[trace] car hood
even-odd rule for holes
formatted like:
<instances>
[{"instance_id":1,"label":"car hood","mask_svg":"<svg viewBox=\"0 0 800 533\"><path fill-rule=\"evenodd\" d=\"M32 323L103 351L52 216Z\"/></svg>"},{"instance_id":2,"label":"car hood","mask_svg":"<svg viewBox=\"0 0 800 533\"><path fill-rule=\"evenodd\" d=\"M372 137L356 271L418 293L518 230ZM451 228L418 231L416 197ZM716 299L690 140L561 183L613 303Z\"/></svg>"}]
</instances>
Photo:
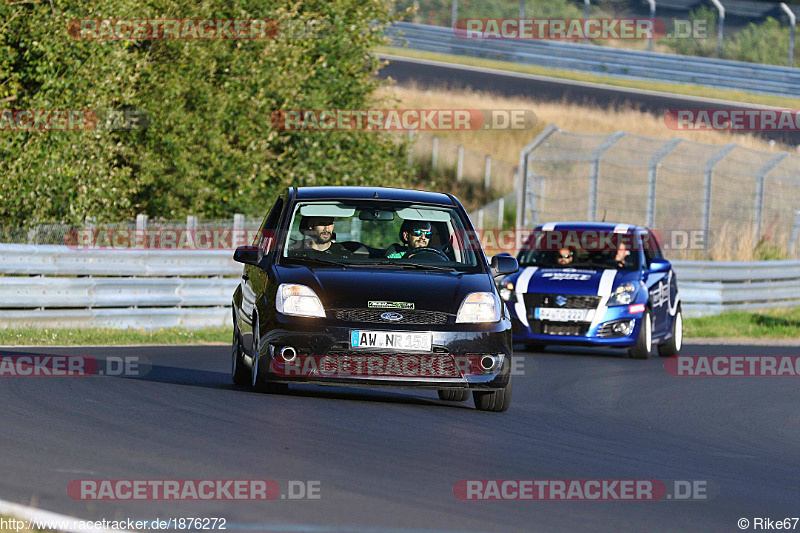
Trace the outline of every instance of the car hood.
<instances>
[{"instance_id":1,"label":"car hood","mask_svg":"<svg viewBox=\"0 0 800 533\"><path fill-rule=\"evenodd\" d=\"M514 281L518 291L522 293L528 292L585 295L598 295L605 296L611 293L614 287L626 282L638 282L640 272L611 269L524 267L516 276Z\"/></svg>"},{"instance_id":2,"label":"car hood","mask_svg":"<svg viewBox=\"0 0 800 533\"><path fill-rule=\"evenodd\" d=\"M368 302L401 302L414 304L413 309L445 312L451 314L456 314L465 296L470 292L493 291L493 284L486 273L462 273L454 272L352 267L345 270L338 268L312 268L292 265L278 267L278 276L281 283L296 283L309 286L317 293L326 309L347 308L368 308Z\"/></svg>"}]
</instances>

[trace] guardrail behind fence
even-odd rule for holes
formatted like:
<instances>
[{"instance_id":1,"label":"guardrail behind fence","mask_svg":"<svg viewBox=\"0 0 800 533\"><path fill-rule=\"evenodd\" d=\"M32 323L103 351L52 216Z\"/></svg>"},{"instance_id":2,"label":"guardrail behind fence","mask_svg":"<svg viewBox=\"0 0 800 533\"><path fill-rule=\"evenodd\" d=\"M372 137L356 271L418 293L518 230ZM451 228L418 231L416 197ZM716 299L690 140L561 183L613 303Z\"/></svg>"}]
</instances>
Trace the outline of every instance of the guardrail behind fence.
<instances>
[{"instance_id":1,"label":"guardrail behind fence","mask_svg":"<svg viewBox=\"0 0 800 533\"><path fill-rule=\"evenodd\" d=\"M242 271L241 266L231 260L231 251L162 251L128 250L106 251L76 250L63 246L49 246L0 244L0 328L27 327L95 327L155 329L173 327L196 328L231 325L230 303ZM713 314L730 309L745 309L800 305L800 261L780 261L753 263L720 263L696 261L675 261L685 314L689 316Z\"/></svg>"},{"instance_id":2,"label":"guardrail behind fence","mask_svg":"<svg viewBox=\"0 0 800 533\"><path fill-rule=\"evenodd\" d=\"M411 49L447 54L468 56L562 69L595 73L623 78L690 84L719 89L736 90L794 97L800 84L800 69L735 61L624 49L584 44L536 40L483 40L458 38L452 28L402 22L397 22L386 30L395 46L405 46Z\"/></svg>"}]
</instances>

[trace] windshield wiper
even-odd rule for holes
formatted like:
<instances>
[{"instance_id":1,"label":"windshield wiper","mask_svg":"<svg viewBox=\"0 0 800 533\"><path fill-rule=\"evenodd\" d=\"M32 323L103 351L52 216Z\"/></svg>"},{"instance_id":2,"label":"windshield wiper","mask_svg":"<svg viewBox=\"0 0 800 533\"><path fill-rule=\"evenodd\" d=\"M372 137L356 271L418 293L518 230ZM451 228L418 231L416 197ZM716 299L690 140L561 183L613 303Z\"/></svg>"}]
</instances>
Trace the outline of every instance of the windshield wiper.
<instances>
[{"instance_id":1,"label":"windshield wiper","mask_svg":"<svg viewBox=\"0 0 800 533\"><path fill-rule=\"evenodd\" d=\"M320 258L307 256L295 256L293 257L287 257L286 259L291 262L295 262L317 264L329 265L344 268L351 265L344 263L327 259Z\"/></svg>"},{"instance_id":2,"label":"windshield wiper","mask_svg":"<svg viewBox=\"0 0 800 533\"><path fill-rule=\"evenodd\" d=\"M391 266L399 268L426 269L424 270L428 270L455 271L456 269L452 267L428 264L425 264L391 261L382 260L374 262L364 263L364 266L370 266L374 265L381 266Z\"/></svg>"}]
</instances>

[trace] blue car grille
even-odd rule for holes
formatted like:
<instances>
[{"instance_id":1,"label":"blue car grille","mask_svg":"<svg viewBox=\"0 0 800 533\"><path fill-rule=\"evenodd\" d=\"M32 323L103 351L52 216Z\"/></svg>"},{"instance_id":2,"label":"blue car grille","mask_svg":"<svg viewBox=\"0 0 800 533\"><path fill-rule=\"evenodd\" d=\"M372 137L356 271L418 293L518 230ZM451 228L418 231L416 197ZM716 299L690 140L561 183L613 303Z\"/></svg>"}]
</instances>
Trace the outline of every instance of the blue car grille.
<instances>
[{"instance_id":1,"label":"blue car grille","mask_svg":"<svg viewBox=\"0 0 800 533\"><path fill-rule=\"evenodd\" d=\"M601 296L591 295L566 295L539 293L527 293L523 295L525 304L530 314L533 314L533 308L540 307L561 307L573 309L596 309L601 299ZM567 302L560 306L555 301L558 296L563 296Z\"/></svg>"}]
</instances>

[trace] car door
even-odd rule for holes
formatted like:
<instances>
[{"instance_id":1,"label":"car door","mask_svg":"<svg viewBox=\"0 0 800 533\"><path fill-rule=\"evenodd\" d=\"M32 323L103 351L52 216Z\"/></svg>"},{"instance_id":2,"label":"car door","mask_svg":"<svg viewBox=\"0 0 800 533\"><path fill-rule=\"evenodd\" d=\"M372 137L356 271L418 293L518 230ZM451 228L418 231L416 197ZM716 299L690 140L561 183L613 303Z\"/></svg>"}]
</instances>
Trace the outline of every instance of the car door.
<instances>
[{"instance_id":1,"label":"car door","mask_svg":"<svg viewBox=\"0 0 800 533\"><path fill-rule=\"evenodd\" d=\"M649 298L652 315L653 335L660 335L666 332L669 325L668 318L670 286L669 272L650 272L650 264L653 259L664 258L660 248L653 234L649 231L640 232L640 244L644 252L645 263L643 277L649 293Z\"/></svg>"},{"instance_id":2,"label":"car door","mask_svg":"<svg viewBox=\"0 0 800 533\"><path fill-rule=\"evenodd\" d=\"M267 272L262 268L266 261L262 261L261 266L249 265L244 265L242 277L240 282L242 299L240 318L240 330L242 334L244 349L252 356L254 343L253 330L253 317L257 298L263 291L267 281ZM276 240L276 231L286 199L282 196L276 200L265 219L252 245L259 247L259 256L268 260L272 255Z\"/></svg>"}]
</instances>

